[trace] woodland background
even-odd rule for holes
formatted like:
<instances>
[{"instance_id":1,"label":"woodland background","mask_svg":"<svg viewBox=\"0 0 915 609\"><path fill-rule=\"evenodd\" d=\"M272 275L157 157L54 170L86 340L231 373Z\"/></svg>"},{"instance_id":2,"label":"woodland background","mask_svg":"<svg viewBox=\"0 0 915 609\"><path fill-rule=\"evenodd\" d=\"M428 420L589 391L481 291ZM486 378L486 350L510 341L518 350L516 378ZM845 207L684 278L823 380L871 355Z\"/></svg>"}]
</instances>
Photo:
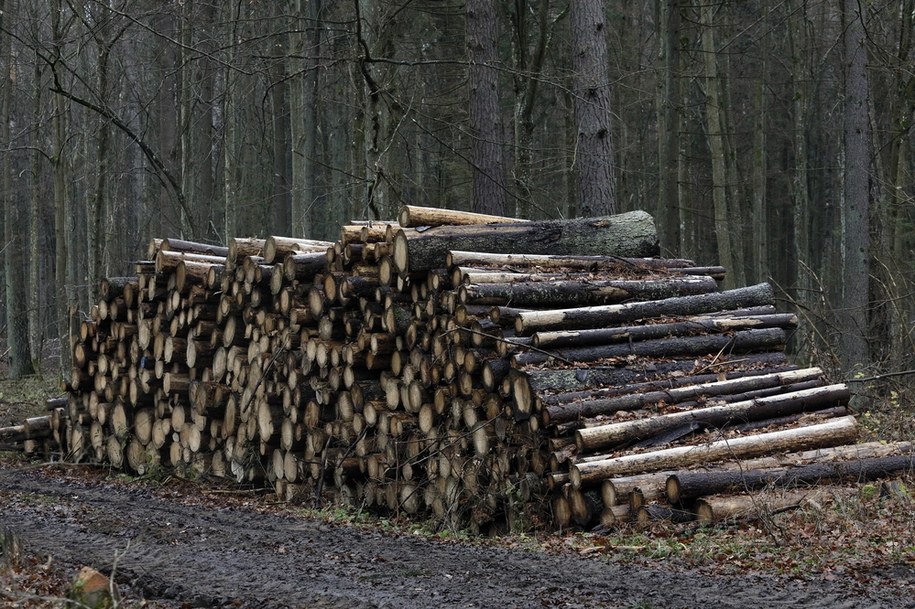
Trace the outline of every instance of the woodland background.
<instances>
[{"instance_id":1,"label":"woodland background","mask_svg":"<svg viewBox=\"0 0 915 609\"><path fill-rule=\"evenodd\" d=\"M915 0L497 0L0 0L0 188L4 287L0 329L11 378L30 373L49 346L65 344L73 306L88 312L100 277L128 275L154 235L223 243L231 237L275 234L334 239L339 225L351 219L393 218L403 202L532 218L559 218L645 209L656 217L664 253L727 266L729 286L771 280L786 305L804 316L794 351L847 375L891 373L913 367L913 145ZM62 370L69 368L67 347L59 350Z\"/></svg>"}]
</instances>

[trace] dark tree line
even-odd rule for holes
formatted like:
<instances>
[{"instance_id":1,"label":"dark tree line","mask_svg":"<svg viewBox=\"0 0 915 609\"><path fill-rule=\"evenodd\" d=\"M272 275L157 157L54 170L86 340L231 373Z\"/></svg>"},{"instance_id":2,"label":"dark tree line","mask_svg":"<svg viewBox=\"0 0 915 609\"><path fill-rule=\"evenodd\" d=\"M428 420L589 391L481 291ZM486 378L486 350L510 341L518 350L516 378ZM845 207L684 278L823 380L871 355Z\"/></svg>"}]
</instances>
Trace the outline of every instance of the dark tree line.
<instances>
[{"instance_id":1,"label":"dark tree line","mask_svg":"<svg viewBox=\"0 0 915 609\"><path fill-rule=\"evenodd\" d=\"M3 202L4 336L11 375L27 374L44 343L65 337L73 317L88 309L99 277L128 274L152 235L221 242L233 236L280 234L333 239L337 225L351 219L391 218L402 202L538 218L581 216L643 208L655 214L665 252L727 266L731 285L771 279L787 302L810 317L796 344L801 353L830 353L841 368L899 369L912 365L913 117L915 106L912 41L915 0L721 1L515 0L291 0L228 2L209 0L0 0L0 115L0 193Z\"/></svg>"}]
</instances>

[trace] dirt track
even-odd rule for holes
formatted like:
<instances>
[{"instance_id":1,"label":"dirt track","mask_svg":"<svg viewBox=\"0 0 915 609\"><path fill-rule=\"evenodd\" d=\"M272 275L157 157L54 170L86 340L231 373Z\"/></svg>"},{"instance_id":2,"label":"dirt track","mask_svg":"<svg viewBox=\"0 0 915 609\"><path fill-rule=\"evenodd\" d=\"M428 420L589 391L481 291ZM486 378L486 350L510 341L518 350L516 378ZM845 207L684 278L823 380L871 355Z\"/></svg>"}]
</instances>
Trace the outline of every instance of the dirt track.
<instances>
[{"instance_id":1,"label":"dirt track","mask_svg":"<svg viewBox=\"0 0 915 609\"><path fill-rule=\"evenodd\" d=\"M184 607L267 607L322 608L391 607L403 608L488 607L827 607L834 608L915 606L912 600L886 590L863 591L833 581L804 582L751 576L721 577L613 564L600 557L559 556L536 551L440 541L406 535L397 536L305 519L258 512L235 503L227 506L187 505L158 492L32 470L0 469L0 522L22 538L27 550L74 567L87 564L108 572L117 554L117 579L150 599L182 601Z\"/></svg>"}]
</instances>

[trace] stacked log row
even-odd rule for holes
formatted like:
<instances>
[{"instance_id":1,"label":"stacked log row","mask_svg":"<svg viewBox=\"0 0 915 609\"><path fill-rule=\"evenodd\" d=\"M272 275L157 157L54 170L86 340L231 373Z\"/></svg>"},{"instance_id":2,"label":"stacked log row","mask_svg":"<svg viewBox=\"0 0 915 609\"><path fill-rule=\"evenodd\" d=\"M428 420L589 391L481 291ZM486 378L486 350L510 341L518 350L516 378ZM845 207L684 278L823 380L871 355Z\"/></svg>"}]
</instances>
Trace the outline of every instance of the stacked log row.
<instances>
[{"instance_id":1,"label":"stacked log row","mask_svg":"<svg viewBox=\"0 0 915 609\"><path fill-rule=\"evenodd\" d=\"M66 412L67 398L53 398L46 401L47 415L29 417L19 424L4 427L0 427L0 451L20 452L26 455L46 457L60 454L62 445L66 443L67 419Z\"/></svg>"},{"instance_id":2,"label":"stacked log row","mask_svg":"<svg viewBox=\"0 0 915 609\"><path fill-rule=\"evenodd\" d=\"M550 516L558 526L592 526L625 518L702 514L694 481L674 487L690 469L854 442L855 421L846 415L847 387L827 383L819 369L792 366L783 353L785 339L797 319L774 309L772 290L764 285L720 292L721 267L699 267L689 260L659 259L652 219L642 212L563 222L532 222L406 206L397 221L344 225L336 243L278 237L233 240L223 247L176 240L154 240L135 277L108 279L76 340L62 440L68 456L143 473L160 467L186 474L211 474L272 488L283 498L329 500L384 512L436 517L442 525L484 531L531 525ZM884 457L906 453L896 446Z\"/></svg>"}]
</instances>

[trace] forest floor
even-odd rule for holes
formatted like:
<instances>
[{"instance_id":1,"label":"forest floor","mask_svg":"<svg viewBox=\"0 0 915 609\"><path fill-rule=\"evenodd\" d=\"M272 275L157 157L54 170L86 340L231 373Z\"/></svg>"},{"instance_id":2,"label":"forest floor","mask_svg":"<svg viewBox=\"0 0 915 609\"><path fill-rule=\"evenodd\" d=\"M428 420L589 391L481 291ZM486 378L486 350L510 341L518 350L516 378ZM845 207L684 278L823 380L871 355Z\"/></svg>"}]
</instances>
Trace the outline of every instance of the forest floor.
<instances>
[{"instance_id":1,"label":"forest floor","mask_svg":"<svg viewBox=\"0 0 915 609\"><path fill-rule=\"evenodd\" d=\"M328 608L333 607L609 607L618 608L687 607L915 607L915 503L908 489L915 489L915 475L902 476L889 485L864 485L856 495L838 494L821 502L752 522L711 527L662 523L646 529L628 525L610 533L515 534L493 539L472 538L422 523L384 519L341 509L316 510L277 502L271 496L201 480L191 481L170 477L133 478L86 465L35 463L9 453L0 455L0 532L9 531L19 539L21 552L6 551L0 559L0 607L72 607L62 599L79 568L88 565L113 576L123 596L120 606L183 609L202 607ZM0 381L0 425L40 411L30 393L40 387Z\"/></svg>"}]
</instances>

